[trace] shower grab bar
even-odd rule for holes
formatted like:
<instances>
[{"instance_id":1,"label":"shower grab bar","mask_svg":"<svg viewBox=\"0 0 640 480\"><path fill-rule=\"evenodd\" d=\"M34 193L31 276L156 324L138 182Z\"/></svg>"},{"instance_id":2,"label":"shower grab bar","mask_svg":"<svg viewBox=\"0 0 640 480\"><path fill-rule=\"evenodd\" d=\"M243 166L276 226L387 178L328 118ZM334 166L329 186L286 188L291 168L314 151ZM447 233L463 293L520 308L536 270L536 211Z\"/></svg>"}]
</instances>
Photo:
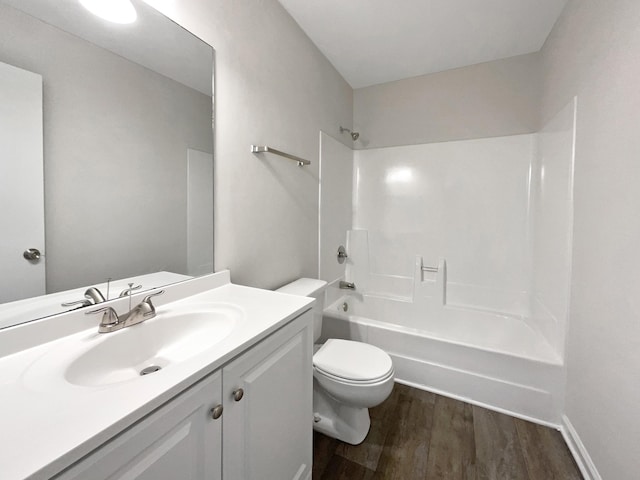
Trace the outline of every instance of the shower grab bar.
<instances>
[{"instance_id":1,"label":"shower grab bar","mask_svg":"<svg viewBox=\"0 0 640 480\"><path fill-rule=\"evenodd\" d=\"M424 272L429 272L436 273L439 271L438 267L422 266L421 267L421 271Z\"/></svg>"},{"instance_id":2,"label":"shower grab bar","mask_svg":"<svg viewBox=\"0 0 640 480\"><path fill-rule=\"evenodd\" d=\"M310 161L297 156L286 153L268 146L263 146L251 145L251 153L272 153L286 158L297 162L298 166L303 167L301 166L310 165L311 163Z\"/></svg>"}]
</instances>

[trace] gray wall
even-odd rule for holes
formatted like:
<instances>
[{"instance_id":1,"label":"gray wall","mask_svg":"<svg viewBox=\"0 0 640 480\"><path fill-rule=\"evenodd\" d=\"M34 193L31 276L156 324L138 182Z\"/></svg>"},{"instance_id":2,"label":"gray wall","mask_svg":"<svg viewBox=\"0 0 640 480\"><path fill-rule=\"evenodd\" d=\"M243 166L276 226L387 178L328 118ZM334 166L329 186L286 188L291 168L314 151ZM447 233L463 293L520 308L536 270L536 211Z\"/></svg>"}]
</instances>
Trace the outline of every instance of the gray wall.
<instances>
[{"instance_id":1,"label":"gray wall","mask_svg":"<svg viewBox=\"0 0 640 480\"><path fill-rule=\"evenodd\" d=\"M231 268L233 282L269 288L275 287L301 276L318 276L318 184L319 130L339 135L338 126L352 123L352 90L276 0L185 0L180 2L148 1L216 48L216 76L215 191L214 206L215 228L215 269ZM293 162L268 154L255 155L248 152L251 144L266 144L311 160L311 167L300 168Z\"/></svg>"},{"instance_id":2,"label":"gray wall","mask_svg":"<svg viewBox=\"0 0 640 480\"><path fill-rule=\"evenodd\" d=\"M354 93L354 116L355 130L360 131L360 139L354 143L356 148L372 148L491 137L536 132L539 127L540 72L538 54L529 54L416 77L358 89Z\"/></svg>"},{"instance_id":3,"label":"gray wall","mask_svg":"<svg viewBox=\"0 0 640 480\"><path fill-rule=\"evenodd\" d=\"M41 74L44 80L45 219L46 227L47 291L52 292L103 281L108 277L118 278L161 270L186 273L186 172L187 147L212 152L211 117L211 98L5 6L0 6L1 61Z\"/></svg>"},{"instance_id":4,"label":"gray wall","mask_svg":"<svg viewBox=\"0 0 640 480\"><path fill-rule=\"evenodd\" d=\"M578 433L603 478L619 480L636 479L640 470L640 416L636 413L640 400L640 296L639 289L640 253L639 190L640 166L640 61L640 2L633 0L589 1L571 0L542 49L543 81L543 118L549 119L574 96L578 95L574 201L575 205L572 287L568 338L566 414Z\"/></svg>"}]
</instances>

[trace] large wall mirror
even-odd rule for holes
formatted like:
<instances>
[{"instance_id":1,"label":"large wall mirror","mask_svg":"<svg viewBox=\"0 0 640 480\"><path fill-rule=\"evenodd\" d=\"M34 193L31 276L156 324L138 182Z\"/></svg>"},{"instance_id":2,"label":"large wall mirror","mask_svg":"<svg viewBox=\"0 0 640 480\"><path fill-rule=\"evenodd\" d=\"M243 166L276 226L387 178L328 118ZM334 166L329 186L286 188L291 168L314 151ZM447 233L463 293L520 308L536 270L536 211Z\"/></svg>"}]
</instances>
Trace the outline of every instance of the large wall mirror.
<instances>
[{"instance_id":1,"label":"large wall mirror","mask_svg":"<svg viewBox=\"0 0 640 480\"><path fill-rule=\"evenodd\" d=\"M85 8L86 0L0 0L0 278L0 328L70 309L60 304L73 299L77 289L103 285L110 278L111 297L120 293L121 285L151 276L144 289L213 271L213 48L140 0L131 0L136 20L120 23L104 20ZM44 295L54 299L44 308L28 308ZM71 297L61 299L55 295L75 291Z\"/></svg>"}]
</instances>

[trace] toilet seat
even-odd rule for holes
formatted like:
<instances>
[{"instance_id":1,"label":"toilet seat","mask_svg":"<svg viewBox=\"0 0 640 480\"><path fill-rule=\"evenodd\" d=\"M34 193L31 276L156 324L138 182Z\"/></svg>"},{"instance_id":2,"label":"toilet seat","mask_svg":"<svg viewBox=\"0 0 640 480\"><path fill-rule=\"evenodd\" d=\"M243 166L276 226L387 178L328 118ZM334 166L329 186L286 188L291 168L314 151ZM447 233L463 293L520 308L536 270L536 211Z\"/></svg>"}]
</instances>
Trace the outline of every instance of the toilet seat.
<instances>
[{"instance_id":1,"label":"toilet seat","mask_svg":"<svg viewBox=\"0 0 640 480\"><path fill-rule=\"evenodd\" d=\"M338 376L322 370L316 367L314 367L316 374L321 375L337 382L344 383L344 384L357 386L360 385L364 386L373 385L386 382L389 378L394 376L395 373L393 369L384 376L376 379L368 380L355 380Z\"/></svg>"},{"instance_id":2,"label":"toilet seat","mask_svg":"<svg viewBox=\"0 0 640 480\"><path fill-rule=\"evenodd\" d=\"M359 385L372 384L384 381L394 374L392 361L388 354L379 348L365 343L339 339L330 339L319 348L313 357L314 368L318 373L340 382Z\"/></svg>"}]
</instances>

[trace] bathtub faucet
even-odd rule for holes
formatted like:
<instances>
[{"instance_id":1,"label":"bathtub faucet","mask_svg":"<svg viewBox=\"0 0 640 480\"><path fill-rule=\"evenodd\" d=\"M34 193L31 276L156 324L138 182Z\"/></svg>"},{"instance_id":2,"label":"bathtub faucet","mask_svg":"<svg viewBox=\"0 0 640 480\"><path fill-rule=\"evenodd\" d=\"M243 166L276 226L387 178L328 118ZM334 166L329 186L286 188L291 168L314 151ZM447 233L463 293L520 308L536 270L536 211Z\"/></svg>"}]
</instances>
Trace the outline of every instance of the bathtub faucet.
<instances>
[{"instance_id":1,"label":"bathtub faucet","mask_svg":"<svg viewBox=\"0 0 640 480\"><path fill-rule=\"evenodd\" d=\"M355 284L351 282L341 281L339 283L339 288L342 289L346 289L355 290L356 288Z\"/></svg>"}]
</instances>

